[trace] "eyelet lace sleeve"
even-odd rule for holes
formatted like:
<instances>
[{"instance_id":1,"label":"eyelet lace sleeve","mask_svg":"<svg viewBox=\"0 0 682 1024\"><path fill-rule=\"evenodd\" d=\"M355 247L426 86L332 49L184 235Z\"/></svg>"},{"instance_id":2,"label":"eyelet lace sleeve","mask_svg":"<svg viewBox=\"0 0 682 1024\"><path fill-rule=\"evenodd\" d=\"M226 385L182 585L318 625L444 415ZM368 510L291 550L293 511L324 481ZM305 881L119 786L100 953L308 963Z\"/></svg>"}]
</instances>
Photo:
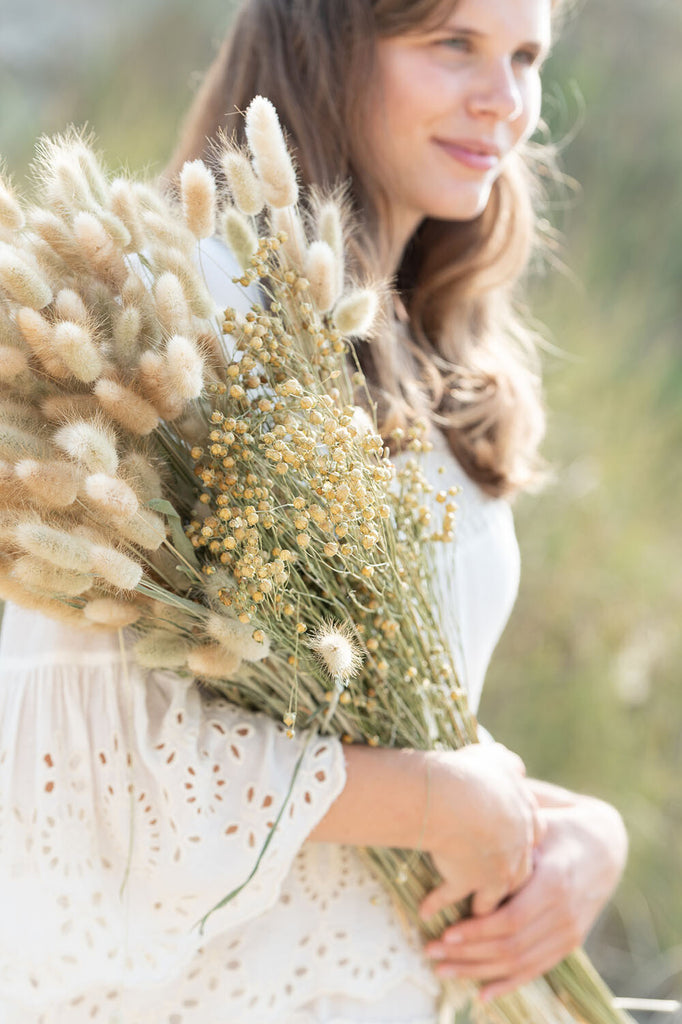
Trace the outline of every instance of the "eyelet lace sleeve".
<instances>
[{"instance_id":1,"label":"eyelet lace sleeve","mask_svg":"<svg viewBox=\"0 0 682 1024\"><path fill-rule=\"evenodd\" d=\"M4 998L32 996L37 1006L73 994L87 978L90 985L151 984L181 970L207 940L263 913L277 901L282 884L301 845L344 786L345 774L340 742L330 738L287 737L276 722L203 694L196 686L169 673L142 674L119 649L117 636L79 634L22 609L6 608L0 666L0 989ZM225 896L248 878L281 809L300 757L302 761L282 818L251 882L229 903L210 917L202 938L196 923Z\"/></svg>"}]
</instances>

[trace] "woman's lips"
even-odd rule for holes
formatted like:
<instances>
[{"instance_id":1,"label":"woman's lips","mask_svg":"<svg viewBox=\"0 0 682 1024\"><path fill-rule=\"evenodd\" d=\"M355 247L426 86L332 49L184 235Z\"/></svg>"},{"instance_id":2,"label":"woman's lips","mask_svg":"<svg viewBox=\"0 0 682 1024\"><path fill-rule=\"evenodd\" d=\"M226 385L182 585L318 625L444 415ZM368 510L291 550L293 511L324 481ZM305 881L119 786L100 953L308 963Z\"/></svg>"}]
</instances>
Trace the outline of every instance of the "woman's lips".
<instances>
[{"instance_id":1,"label":"woman's lips","mask_svg":"<svg viewBox=\"0 0 682 1024\"><path fill-rule=\"evenodd\" d=\"M438 145L453 158L463 165L475 170L488 171L495 169L500 161L500 154L497 148L465 142L455 142L444 140L436 140Z\"/></svg>"}]
</instances>

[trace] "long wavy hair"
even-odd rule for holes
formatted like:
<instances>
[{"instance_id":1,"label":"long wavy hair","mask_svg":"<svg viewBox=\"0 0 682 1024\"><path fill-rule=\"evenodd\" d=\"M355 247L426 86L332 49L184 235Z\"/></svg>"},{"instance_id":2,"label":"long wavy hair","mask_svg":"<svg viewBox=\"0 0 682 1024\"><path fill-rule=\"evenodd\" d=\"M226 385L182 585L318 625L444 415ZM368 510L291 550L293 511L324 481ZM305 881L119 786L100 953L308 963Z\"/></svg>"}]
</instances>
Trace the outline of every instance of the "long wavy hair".
<instances>
[{"instance_id":1,"label":"long wavy hair","mask_svg":"<svg viewBox=\"0 0 682 1024\"><path fill-rule=\"evenodd\" d=\"M536 339L517 312L518 289L536 242L540 147L529 143L508 158L483 212L471 221L424 220L405 250L395 281L394 299L387 297L383 326L372 341L358 346L357 355L377 405L380 427L385 436L424 413L445 433L452 451L468 474L492 496L511 495L537 481L542 473L537 448L545 430ZM362 160L364 98L375 67L375 48L378 38L407 33L448 16L457 0L246 0L235 16L231 30L210 67L186 119L176 151L164 174L171 183L186 160L202 157L210 161L215 138L221 131L243 142L243 112L257 93L274 102L294 150L301 181L324 191L342 190L352 225L351 264L357 274L376 280L380 273L382 249L382 199ZM554 1L553 14L565 4Z\"/></svg>"}]
</instances>

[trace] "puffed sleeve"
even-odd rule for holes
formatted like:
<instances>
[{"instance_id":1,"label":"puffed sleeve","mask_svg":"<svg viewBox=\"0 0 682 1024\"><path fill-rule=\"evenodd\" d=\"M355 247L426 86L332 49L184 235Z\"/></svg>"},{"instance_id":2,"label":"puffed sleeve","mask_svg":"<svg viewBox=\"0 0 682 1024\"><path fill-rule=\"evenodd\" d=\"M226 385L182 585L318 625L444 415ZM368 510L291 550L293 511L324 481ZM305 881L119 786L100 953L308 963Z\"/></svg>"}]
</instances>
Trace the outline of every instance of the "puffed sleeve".
<instances>
[{"instance_id":1,"label":"puffed sleeve","mask_svg":"<svg viewBox=\"0 0 682 1024\"><path fill-rule=\"evenodd\" d=\"M33 977L44 999L46 988L56 998L86 977L89 984L120 978L122 967L129 980L162 978L190 959L205 940L253 918L274 904L297 851L344 787L345 770L341 744L333 738L301 734L290 740L276 722L205 694L193 683L166 672L141 673L117 634L80 632L16 607L6 606L0 649L0 920L0 984L5 991L30 991ZM203 938L197 924L222 898L248 880L268 839L268 844L254 877L226 906L209 917Z\"/></svg>"}]
</instances>

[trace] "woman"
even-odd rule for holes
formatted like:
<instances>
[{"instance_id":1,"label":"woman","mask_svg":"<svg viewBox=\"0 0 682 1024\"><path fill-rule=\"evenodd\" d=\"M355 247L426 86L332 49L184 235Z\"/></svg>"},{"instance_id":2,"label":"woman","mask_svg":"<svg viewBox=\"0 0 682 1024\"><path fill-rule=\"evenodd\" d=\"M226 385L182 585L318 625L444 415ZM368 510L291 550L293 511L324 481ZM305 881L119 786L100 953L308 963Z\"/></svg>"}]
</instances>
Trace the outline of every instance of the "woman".
<instances>
[{"instance_id":1,"label":"woman","mask_svg":"<svg viewBox=\"0 0 682 1024\"><path fill-rule=\"evenodd\" d=\"M545 971L581 942L622 871L626 842L619 814L604 803L525 778L520 759L495 743L446 754L349 747L325 739L309 750L291 801L294 815L282 823L257 875L233 902L210 918L205 938L191 927L221 894L245 879L255 860L272 806L283 799L301 744L287 740L272 722L208 699L164 672L143 680L112 641L93 640L8 608L0 669L6 694L0 747L4 863L0 1007L7 1022L113 1020L178 1024L356 1022L434 1024L438 974L481 980L483 999L498 995ZM304 182L324 186L344 183L357 226L353 252L357 270L396 280L395 312L389 308L382 337L359 353L380 405L384 430L426 409L434 423L435 460L462 489L462 515L454 563L442 567L457 583L457 605L442 622L447 635L460 630L462 670L476 706L486 665L512 606L519 563L507 497L531 481L542 420L536 378L521 350L522 329L512 314L511 290L526 263L534 233L526 145L540 117L540 66L551 42L550 0L343 0L247 0L198 98L172 169L205 150L220 127L240 129L238 115L256 92L272 98L291 136ZM444 880L421 907L424 917L471 893L474 916L448 930L423 953L354 848L367 844L429 850ZM218 242L208 243L205 263L217 300L230 303L229 258Z\"/></svg>"}]
</instances>

